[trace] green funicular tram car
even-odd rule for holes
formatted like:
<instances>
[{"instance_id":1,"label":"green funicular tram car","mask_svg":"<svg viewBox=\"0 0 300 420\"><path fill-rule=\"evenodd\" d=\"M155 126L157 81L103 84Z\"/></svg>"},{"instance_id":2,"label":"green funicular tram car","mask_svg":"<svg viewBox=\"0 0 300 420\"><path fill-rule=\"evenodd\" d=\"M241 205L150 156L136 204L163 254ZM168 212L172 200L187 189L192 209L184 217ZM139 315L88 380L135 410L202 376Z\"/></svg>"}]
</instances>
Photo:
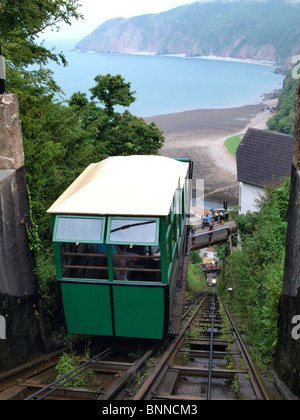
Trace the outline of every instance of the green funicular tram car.
<instances>
[{"instance_id":1,"label":"green funicular tram car","mask_svg":"<svg viewBox=\"0 0 300 420\"><path fill-rule=\"evenodd\" d=\"M179 268L187 249L188 227L186 221L189 214L190 188L186 180L191 178L192 164L189 160L176 160L160 156L130 156L126 157L111 157L100 162L90 165L59 198L48 211L52 216L53 224L53 238L57 276L68 333L120 337L128 337L151 339L162 339L168 334L171 310Z\"/></svg>"}]
</instances>

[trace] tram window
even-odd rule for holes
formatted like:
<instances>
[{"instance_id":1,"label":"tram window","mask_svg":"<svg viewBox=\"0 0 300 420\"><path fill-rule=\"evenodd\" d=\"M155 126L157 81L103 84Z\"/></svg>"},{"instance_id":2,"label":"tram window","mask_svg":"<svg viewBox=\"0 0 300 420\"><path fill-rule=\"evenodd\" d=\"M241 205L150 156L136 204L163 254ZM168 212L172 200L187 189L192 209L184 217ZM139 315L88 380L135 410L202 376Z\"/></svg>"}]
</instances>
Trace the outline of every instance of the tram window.
<instances>
[{"instance_id":1,"label":"tram window","mask_svg":"<svg viewBox=\"0 0 300 420\"><path fill-rule=\"evenodd\" d=\"M103 242L104 231L103 227L104 223L102 218L86 218L64 217L57 217L56 222L56 228L54 231L54 241L63 242Z\"/></svg>"},{"instance_id":2,"label":"tram window","mask_svg":"<svg viewBox=\"0 0 300 420\"><path fill-rule=\"evenodd\" d=\"M118 245L112 245L113 261L114 280L125 281L148 282L161 282L161 263L160 248L157 246L137 246L129 247L125 245Z\"/></svg>"},{"instance_id":3,"label":"tram window","mask_svg":"<svg viewBox=\"0 0 300 420\"><path fill-rule=\"evenodd\" d=\"M131 244L158 245L158 229L159 223L158 219L126 219L110 218L110 228L108 232L108 238L107 243L116 244Z\"/></svg>"},{"instance_id":4,"label":"tram window","mask_svg":"<svg viewBox=\"0 0 300 420\"><path fill-rule=\"evenodd\" d=\"M102 251L96 244L78 243L62 243L60 248L61 252L62 273L64 278L89 279L109 280L108 260L107 253Z\"/></svg>"}]
</instances>

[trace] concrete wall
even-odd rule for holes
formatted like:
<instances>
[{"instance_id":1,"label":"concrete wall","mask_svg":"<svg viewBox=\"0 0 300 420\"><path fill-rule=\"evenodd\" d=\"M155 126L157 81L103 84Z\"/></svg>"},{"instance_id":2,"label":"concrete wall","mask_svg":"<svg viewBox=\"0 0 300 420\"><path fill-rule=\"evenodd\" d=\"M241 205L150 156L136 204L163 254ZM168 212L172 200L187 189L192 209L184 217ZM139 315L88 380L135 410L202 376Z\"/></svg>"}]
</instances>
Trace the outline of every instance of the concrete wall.
<instances>
[{"instance_id":1,"label":"concrete wall","mask_svg":"<svg viewBox=\"0 0 300 420\"><path fill-rule=\"evenodd\" d=\"M299 84L296 105L295 138L293 161L292 170L290 199L288 211L288 224L286 246L286 257L283 284L283 291L280 305L279 336L274 365L281 379L287 384L294 394L300 396L300 339L293 333L295 326L293 323L293 318L300 315L300 212L300 82Z\"/></svg>"}]
</instances>

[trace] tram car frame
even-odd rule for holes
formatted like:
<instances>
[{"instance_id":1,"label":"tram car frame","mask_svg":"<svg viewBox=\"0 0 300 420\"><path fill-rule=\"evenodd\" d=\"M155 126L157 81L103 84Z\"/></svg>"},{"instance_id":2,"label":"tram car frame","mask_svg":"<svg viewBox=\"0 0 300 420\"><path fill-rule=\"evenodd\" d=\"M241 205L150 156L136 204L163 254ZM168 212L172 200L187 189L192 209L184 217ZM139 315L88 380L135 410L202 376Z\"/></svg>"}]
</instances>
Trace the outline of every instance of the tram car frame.
<instances>
[{"instance_id":1,"label":"tram car frame","mask_svg":"<svg viewBox=\"0 0 300 420\"><path fill-rule=\"evenodd\" d=\"M119 156L108 158L98 163L91 164L58 199L47 212L52 215L53 241L57 277L67 331L72 334L79 334L114 337L153 339L161 340L167 336L170 324L172 306L179 269L188 250L189 227L187 221L189 216L191 189L188 180L192 178L192 162L187 159L173 159L161 156Z\"/></svg>"}]
</instances>

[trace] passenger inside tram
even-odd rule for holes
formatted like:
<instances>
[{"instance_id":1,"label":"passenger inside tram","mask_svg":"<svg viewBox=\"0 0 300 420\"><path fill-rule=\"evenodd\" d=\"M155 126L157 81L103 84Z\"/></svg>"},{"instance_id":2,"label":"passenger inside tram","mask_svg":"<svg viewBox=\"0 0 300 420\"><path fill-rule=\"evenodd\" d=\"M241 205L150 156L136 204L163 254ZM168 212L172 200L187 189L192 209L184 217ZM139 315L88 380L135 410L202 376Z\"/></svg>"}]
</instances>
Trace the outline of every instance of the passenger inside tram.
<instances>
[{"instance_id":1,"label":"passenger inside tram","mask_svg":"<svg viewBox=\"0 0 300 420\"><path fill-rule=\"evenodd\" d=\"M156 220L145 221L145 220L112 219L110 229L109 237L105 243L61 243L61 254L63 277L69 278L109 280L109 261L107 249L109 244L111 247L114 280L125 281L160 281L161 264L160 261L160 250L158 245L144 245L148 243L158 243L157 224ZM130 245L130 241L139 245Z\"/></svg>"}]
</instances>

